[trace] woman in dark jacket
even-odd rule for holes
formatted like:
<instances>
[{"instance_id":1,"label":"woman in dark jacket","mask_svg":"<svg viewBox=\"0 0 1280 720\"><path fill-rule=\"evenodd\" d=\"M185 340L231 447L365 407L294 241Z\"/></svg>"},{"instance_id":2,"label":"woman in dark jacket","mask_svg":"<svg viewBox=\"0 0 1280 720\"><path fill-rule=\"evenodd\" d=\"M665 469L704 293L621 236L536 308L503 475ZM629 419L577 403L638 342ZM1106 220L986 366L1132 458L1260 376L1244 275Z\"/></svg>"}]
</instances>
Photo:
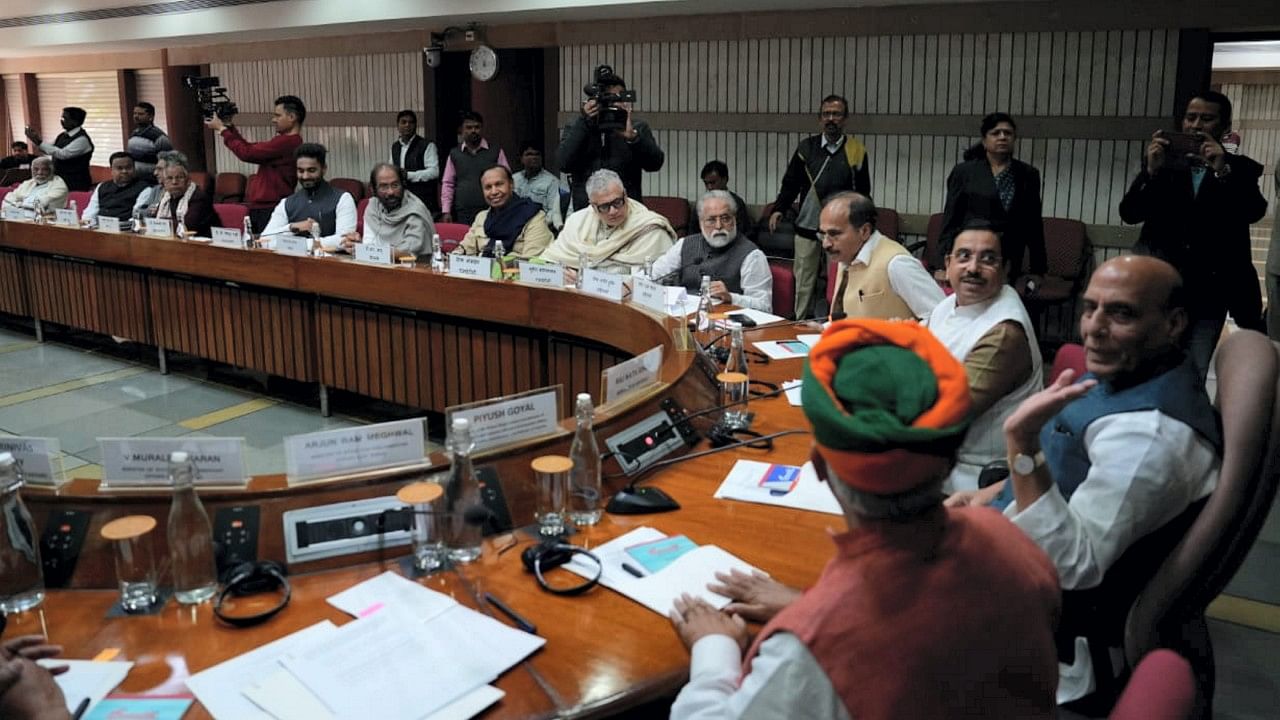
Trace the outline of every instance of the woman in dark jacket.
<instances>
[{"instance_id":1,"label":"woman in dark jacket","mask_svg":"<svg viewBox=\"0 0 1280 720\"><path fill-rule=\"evenodd\" d=\"M1033 166L1013 158L1016 140L1016 123L1007 113L998 112L987 115L981 123L982 141L966 151L963 161L952 170L948 178L941 246L946 249L966 224L973 220L984 220L1002 233L1002 246L1005 259L1010 262L1009 281L1017 287L1025 283L1024 295L1032 295L1047 270L1047 263L1043 232L1040 175ZM1024 253L1028 250L1030 254L1029 274L1023 277L1023 283L1014 283L1022 273Z\"/></svg>"}]
</instances>

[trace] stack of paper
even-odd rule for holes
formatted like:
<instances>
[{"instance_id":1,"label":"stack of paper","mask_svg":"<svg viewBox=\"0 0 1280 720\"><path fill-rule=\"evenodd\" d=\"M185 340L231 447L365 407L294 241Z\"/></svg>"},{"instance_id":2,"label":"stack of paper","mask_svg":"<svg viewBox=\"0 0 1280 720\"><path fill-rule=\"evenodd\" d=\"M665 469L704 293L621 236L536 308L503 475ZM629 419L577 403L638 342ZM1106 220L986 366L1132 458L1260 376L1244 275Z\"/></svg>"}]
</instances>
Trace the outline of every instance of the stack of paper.
<instances>
[{"instance_id":1,"label":"stack of paper","mask_svg":"<svg viewBox=\"0 0 1280 720\"><path fill-rule=\"evenodd\" d=\"M104 662L84 660L66 660L58 658L37 661L42 665L47 667L68 666L68 671L55 677L55 681L63 693L70 712L74 713L82 701L87 698L91 701L87 709L91 710L123 681L133 666L133 662L115 661Z\"/></svg>"},{"instance_id":2,"label":"stack of paper","mask_svg":"<svg viewBox=\"0 0 1280 720\"><path fill-rule=\"evenodd\" d=\"M338 628L327 621L193 676L187 684L216 719L341 720L374 716L391 720L461 720L474 716L504 695L488 683L546 643L542 638L521 632L390 571L329 598L329 603L359 618ZM457 653L459 647L470 648L466 654Z\"/></svg>"},{"instance_id":3,"label":"stack of paper","mask_svg":"<svg viewBox=\"0 0 1280 720\"><path fill-rule=\"evenodd\" d=\"M714 574L735 568L750 574L755 568L719 547L712 545L700 546L684 554L657 572L637 577L623 569L624 563L636 567L634 559L627 552L627 548L661 539L667 536L654 528L640 527L592 550L604 565L600 583L666 617L673 607L675 599L685 593L704 599L718 609L729 605L730 599L709 591L706 586L715 580ZM592 577L595 572L595 564L576 555L564 568L584 577Z\"/></svg>"},{"instance_id":4,"label":"stack of paper","mask_svg":"<svg viewBox=\"0 0 1280 720\"><path fill-rule=\"evenodd\" d=\"M738 460L713 497L787 507L839 515L844 515L829 486L818 479L811 462L801 467L778 465L756 461ZM785 475L789 481L785 486L777 481L780 475Z\"/></svg>"}]
</instances>

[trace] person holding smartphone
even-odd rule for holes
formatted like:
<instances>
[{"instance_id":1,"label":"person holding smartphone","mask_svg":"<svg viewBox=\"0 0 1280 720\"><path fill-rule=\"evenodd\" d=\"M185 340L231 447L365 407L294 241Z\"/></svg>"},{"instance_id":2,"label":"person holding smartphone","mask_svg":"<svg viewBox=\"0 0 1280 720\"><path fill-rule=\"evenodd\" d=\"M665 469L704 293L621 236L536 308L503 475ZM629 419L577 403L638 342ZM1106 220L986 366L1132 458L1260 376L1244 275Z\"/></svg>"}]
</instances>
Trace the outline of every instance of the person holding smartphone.
<instances>
[{"instance_id":1,"label":"person holding smartphone","mask_svg":"<svg viewBox=\"0 0 1280 720\"><path fill-rule=\"evenodd\" d=\"M1249 226L1264 216L1267 204L1258 187L1263 166L1246 156L1227 154L1220 140L1231 127L1232 107L1230 100L1219 92L1207 91L1192 96L1183 115L1180 131L1198 138L1197 152L1186 162L1185 150L1175 159L1179 139L1157 130L1146 149L1142 168L1121 201L1119 211L1124 223L1144 223L1135 251L1164 259L1174 266L1182 276L1190 302L1190 319L1186 344L1200 375L1204 379L1228 311L1240 327L1264 331L1260 288L1252 262Z\"/></svg>"}]
</instances>

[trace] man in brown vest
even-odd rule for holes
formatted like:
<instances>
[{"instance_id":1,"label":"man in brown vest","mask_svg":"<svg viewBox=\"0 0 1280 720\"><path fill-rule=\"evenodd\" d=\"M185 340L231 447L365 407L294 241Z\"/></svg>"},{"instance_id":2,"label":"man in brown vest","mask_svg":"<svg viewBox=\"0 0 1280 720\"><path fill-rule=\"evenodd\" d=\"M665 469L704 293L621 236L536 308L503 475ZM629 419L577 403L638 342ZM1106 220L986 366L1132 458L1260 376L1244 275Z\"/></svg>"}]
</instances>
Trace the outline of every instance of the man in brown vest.
<instances>
[{"instance_id":1,"label":"man in brown vest","mask_svg":"<svg viewBox=\"0 0 1280 720\"><path fill-rule=\"evenodd\" d=\"M818 234L827 256L840 262L836 289L832 300L831 319L854 318L908 319L924 318L945 296L922 264L900 244L876 231L877 210L871 198L855 192L841 192L828 199L822 209Z\"/></svg>"},{"instance_id":2,"label":"man in brown vest","mask_svg":"<svg viewBox=\"0 0 1280 720\"><path fill-rule=\"evenodd\" d=\"M815 448L811 455L818 477L829 484L847 519L848 531L834 536L835 555L815 585L771 619L749 648L744 620L687 595L676 602L671 622L691 652L690 681L673 703L671 719L813 717L868 720L899 718L1054 718L1058 667L1052 629L1061 603L1055 571L1047 556L1009 521L985 508L945 509L939 492L968 426L971 402L963 367L930 332L917 324L876 320L848 320L832 323L811 353L803 375L802 406L814 430Z\"/></svg>"}]
</instances>

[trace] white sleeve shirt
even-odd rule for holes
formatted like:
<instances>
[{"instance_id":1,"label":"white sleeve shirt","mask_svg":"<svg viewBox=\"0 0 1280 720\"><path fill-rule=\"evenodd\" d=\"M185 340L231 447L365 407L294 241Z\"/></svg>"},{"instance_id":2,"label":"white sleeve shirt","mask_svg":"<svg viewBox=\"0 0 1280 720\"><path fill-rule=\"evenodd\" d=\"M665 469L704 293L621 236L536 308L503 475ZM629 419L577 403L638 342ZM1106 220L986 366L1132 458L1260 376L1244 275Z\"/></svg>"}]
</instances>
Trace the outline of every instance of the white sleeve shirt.
<instances>
[{"instance_id":1,"label":"white sleeve shirt","mask_svg":"<svg viewBox=\"0 0 1280 720\"><path fill-rule=\"evenodd\" d=\"M764 641L752 661L751 671L738 686L742 660L737 642L725 635L706 636L695 643L691 651L690 680L677 697L671 709L670 720L773 720L780 717L795 720L849 720L848 712L822 668L801 641L791 633L777 632Z\"/></svg>"},{"instance_id":2,"label":"white sleeve shirt","mask_svg":"<svg viewBox=\"0 0 1280 720\"><path fill-rule=\"evenodd\" d=\"M335 234L319 237L320 248L329 253L339 249L343 235L356 232L357 219L356 204L349 193L342 192L336 207ZM290 222L284 209L287 198L278 203L261 235L263 244L267 248L274 249L276 236L292 232L289 228Z\"/></svg>"},{"instance_id":3,"label":"white sleeve shirt","mask_svg":"<svg viewBox=\"0 0 1280 720\"><path fill-rule=\"evenodd\" d=\"M753 249L741 263L740 277L743 293L730 293L730 303L742 307L768 312L772 312L772 275L765 254L758 249ZM681 238L653 263L653 276L660 279L681 269L681 252L685 238Z\"/></svg>"},{"instance_id":4,"label":"white sleeve shirt","mask_svg":"<svg viewBox=\"0 0 1280 720\"><path fill-rule=\"evenodd\" d=\"M423 170L406 171L406 175L409 182L428 182L440 177L439 159L433 142L428 141L423 152ZM391 158L391 162L403 168L404 166L409 145L401 141L399 145L399 153L398 164L395 157Z\"/></svg>"},{"instance_id":5,"label":"white sleeve shirt","mask_svg":"<svg viewBox=\"0 0 1280 720\"><path fill-rule=\"evenodd\" d=\"M86 206L81 213L81 221L96 224L99 209L98 194L103 184L98 184L90 194L90 199Z\"/></svg>"},{"instance_id":6,"label":"white sleeve shirt","mask_svg":"<svg viewBox=\"0 0 1280 720\"><path fill-rule=\"evenodd\" d=\"M70 143L61 149L52 142L43 142L38 146L42 151L56 160L64 160L81 156L90 153L92 148L86 135L82 132L82 128L77 128L67 133L74 136Z\"/></svg>"},{"instance_id":7,"label":"white sleeve shirt","mask_svg":"<svg viewBox=\"0 0 1280 720\"><path fill-rule=\"evenodd\" d=\"M945 296L938 284L929 274L919 259L908 255L899 255L891 258L887 266L887 273L891 288L908 306L918 318L926 317Z\"/></svg>"}]
</instances>

